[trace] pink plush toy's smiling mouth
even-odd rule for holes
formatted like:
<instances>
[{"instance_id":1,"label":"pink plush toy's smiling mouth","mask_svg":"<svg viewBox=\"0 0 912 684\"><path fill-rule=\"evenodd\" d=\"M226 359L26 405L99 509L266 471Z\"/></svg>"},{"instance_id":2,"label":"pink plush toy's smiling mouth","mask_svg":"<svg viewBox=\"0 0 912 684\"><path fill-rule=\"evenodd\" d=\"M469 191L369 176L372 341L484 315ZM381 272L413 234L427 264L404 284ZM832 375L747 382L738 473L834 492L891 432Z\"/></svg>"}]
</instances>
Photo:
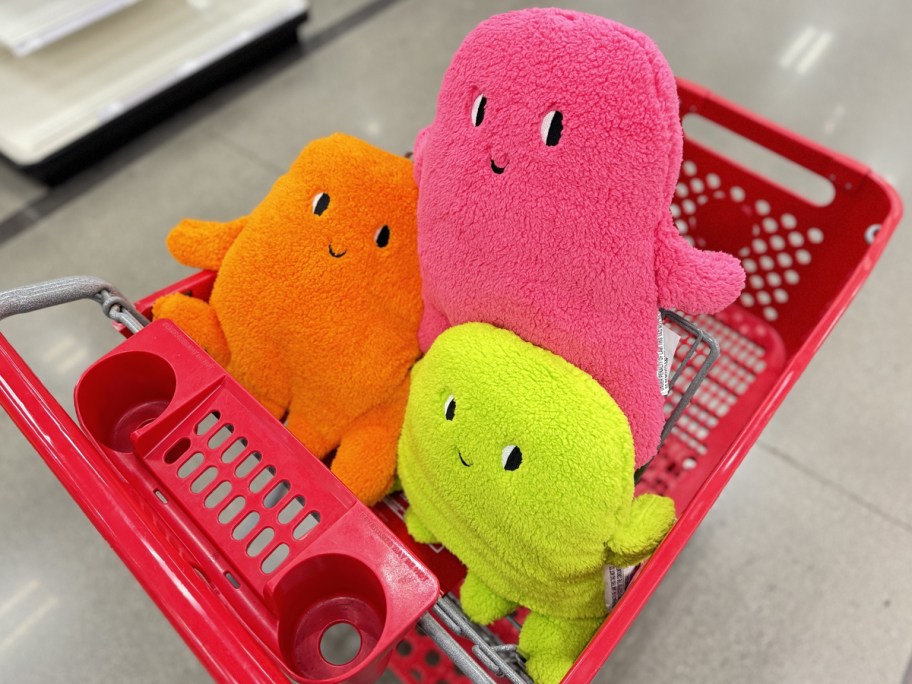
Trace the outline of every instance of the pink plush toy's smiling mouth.
<instances>
[{"instance_id":1,"label":"pink plush toy's smiling mouth","mask_svg":"<svg viewBox=\"0 0 912 684\"><path fill-rule=\"evenodd\" d=\"M346 254L347 250L343 251L339 253L334 252L334 251L330 242L328 249L330 255L334 258L340 258Z\"/></svg>"},{"instance_id":2,"label":"pink plush toy's smiling mouth","mask_svg":"<svg viewBox=\"0 0 912 684\"><path fill-rule=\"evenodd\" d=\"M506 167L506 164L502 167L498 166L492 158L491 161L491 168L494 173L499 175L503 173Z\"/></svg>"}]
</instances>

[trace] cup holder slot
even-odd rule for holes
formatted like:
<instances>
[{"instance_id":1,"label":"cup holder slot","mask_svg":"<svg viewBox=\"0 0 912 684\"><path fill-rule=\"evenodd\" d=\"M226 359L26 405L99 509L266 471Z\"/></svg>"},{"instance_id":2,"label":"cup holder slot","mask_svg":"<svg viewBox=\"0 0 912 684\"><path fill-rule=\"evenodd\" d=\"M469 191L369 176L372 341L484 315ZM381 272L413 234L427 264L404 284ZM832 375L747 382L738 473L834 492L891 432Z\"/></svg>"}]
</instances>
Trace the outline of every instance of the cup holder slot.
<instances>
[{"instance_id":1,"label":"cup holder slot","mask_svg":"<svg viewBox=\"0 0 912 684\"><path fill-rule=\"evenodd\" d=\"M87 370L77 386L75 400L77 412L84 428L103 446L116 452L127 453L134 451L131 436L135 431L154 421L164 413L174 396L176 388L176 377L172 366L160 356L144 351L129 351L104 358Z\"/></svg>"},{"instance_id":2,"label":"cup holder slot","mask_svg":"<svg viewBox=\"0 0 912 684\"><path fill-rule=\"evenodd\" d=\"M372 569L355 558L339 554L326 554L306 559L290 569L279 581L273 594L278 611L278 631L280 649L286 665L300 677L317 681L336 678L379 656L375 648L384 630L387 613L386 598L382 584Z\"/></svg>"}]
</instances>

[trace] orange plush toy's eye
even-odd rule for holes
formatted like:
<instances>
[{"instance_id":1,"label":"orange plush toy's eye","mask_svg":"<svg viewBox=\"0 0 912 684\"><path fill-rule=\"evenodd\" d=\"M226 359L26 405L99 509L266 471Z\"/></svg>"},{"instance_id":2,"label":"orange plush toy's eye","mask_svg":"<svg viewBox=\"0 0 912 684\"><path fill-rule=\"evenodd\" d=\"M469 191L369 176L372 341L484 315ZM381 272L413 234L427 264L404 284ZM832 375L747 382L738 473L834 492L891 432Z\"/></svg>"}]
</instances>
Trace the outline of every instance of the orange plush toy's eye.
<instances>
[{"instance_id":1,"label":"orange plush toy's eye","mask_svg":"<svg viewBox=\"0 0 912 684\"><path fill-rule=\"evenodd\" d=\"M387 246L389 242L390 236L390 230L387 225L383 225L376 233L374 238L375 242L378 247L383 248Z\"/></svg>"},{"instance_id":2,"label":"orange plush toy's eye","mask_svg":"<svg viewBox=\"0 0 912 684\"><path fill-rule=\"evenodd\" d=\"M330 198L328 194L324 192L321 192L314 196L312 203L312 209L314 214L318 216L322 215L325 212L329 205Z\"/></svg>"}]
</instances>

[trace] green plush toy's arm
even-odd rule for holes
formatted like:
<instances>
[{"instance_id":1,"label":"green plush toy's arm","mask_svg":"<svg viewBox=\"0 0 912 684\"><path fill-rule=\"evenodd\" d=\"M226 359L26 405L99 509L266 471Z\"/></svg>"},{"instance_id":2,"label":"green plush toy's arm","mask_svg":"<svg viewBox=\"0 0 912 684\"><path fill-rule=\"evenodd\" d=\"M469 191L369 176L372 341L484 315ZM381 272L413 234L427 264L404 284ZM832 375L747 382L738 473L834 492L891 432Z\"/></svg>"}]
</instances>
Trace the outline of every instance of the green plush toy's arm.
<instances>
[{"instance_id":1,"label":"green plush toy's arm","mask_svg":"<svg viewBox=\"0 0 912 684\"><path fill-rule=\"evenodd\" d=\"M409 534L417 541L421 543L433 544L439 542L433 532L431 532L415 513L413 509L409 508L405 512L404 520Z\"/></svg>"},{"instance_id":2,"label":"green plush toy's arm","mask_svg":"<svg viewBox=\"0 0 912 684\"><path fill-rule=\"evenodd\" d=\"M191 267L218 271L227 252L238 236L246 223L246 216L224 223L185 219L172 229L166 239L167 249L178 262Z\"/></svg>"},{"instance_id":3,"label":"green plush toy's arm","mask_svg":"<svg viewBox=\"0 0 912 684\"><path fill-rule=\"evenodd\" d=\"M617 567L628 567L638 564L651 554L668 533L675 521L675 512L674 503L670 498L652 494L644 494L633 500L629 518L625 526L617 530L606 544L606 562Z\"/></svg>"},{"instance_id":4,"label":"green plush toy's arm","mask_svg":"<svg viewBox=\"0 0 912 684\"><path fill-rule=\"evenodd\" d=\"M518 604L500 596L487 586L470 568L460 591L462 607L468 617L479 624L488 625L518 609Z\"/></svg>"},{"instance_id":5,"label":"green plush toy's arm","mask_svg":"<svg viewBox=\"0 0 912 684\"><path fill-rule=\"evenodd\" d=\"M528 673L536 684L559 684L601 625L604 618L574 619L556 618L531 611L527 617L519 636L518 650L528 657L526 665Z\"/></svg>"}]
</instances>

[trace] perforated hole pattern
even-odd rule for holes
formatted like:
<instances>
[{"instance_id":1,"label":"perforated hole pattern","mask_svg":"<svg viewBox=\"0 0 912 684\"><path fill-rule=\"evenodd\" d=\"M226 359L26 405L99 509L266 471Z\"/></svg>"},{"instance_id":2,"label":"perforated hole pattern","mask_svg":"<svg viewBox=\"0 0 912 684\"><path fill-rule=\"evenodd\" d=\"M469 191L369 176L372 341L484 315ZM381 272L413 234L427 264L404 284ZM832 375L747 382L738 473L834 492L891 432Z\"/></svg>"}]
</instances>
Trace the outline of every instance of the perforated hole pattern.
<instances>
[{"instance_id":1,"label":"perforated hole pattern","mask_svg":"<svg viewBox=\"0 0 912 684\"><path fill-rule=\"evenodd\" d=\"M672 430L668 440L678 440L691 452L678 460L671 457L666 449L662 450L653 464L645 471L642 481L649 490L661 494L667 493L674 481L687 471L695 469L708 451L706 440L722 419L766 368L764 349L728 326L709 316L693 317L693 322L716 339L723 352ZM681 371L679 378L666 400L665 412L668 416L681 398L681 391L688 386L705 357L705 352L699 351ZM682 340L676 351L676 364L682 363L692 340L682 328L675 331L682 335Z\"/></svg>"},{"instance_id":2,"label":"perforated hole pattern","mask_svg":"<svg viewBox=\"0 0 912 684\"><path fill-rule=\"evenodd\" d=\"M696 230L700 207L716 202L734 203L742 208L744 214L751 217L751 240L738 253L748 277L746 286L740 300L741 304L771 322L778 319L783 305L787 304L805 269L813 261L815 250L824 240L824 233L819 227L801 225L793 214L777 210L766 197L748 197L745 189L737 185L728 185L717 173L701 171L692 159L684 162L671 209L677 228L689 243L703 249L707 246Z\"/></svg>"},{"instance_id":3,"label":"perforated hole pattern","mask_svg":"<svg viewBox=\"0 0 912 684\"><path fill-rule=\"evenodd\" d=\"M320 523L320 513L312 510L305 514L305 498L299 494L293 494L288 480L277 481L277 472L274 466L264 462L263 453L248 450L248 440L243 437L233 438L234 428L230 423L222 421L220 411L214 410L207 413L195 426L195 433L200 436L203 447L199 447L189 456L185 453L169 460L168 464L176 468L178 477L186 482L193 495L201 497L200 506L217 511L217 520L221 525L231 526L232 536L250 558L264 557L259 569L265 574L270 574L279 568L290 555L289 545L276 541L275 530L268 525L277 525L291 528L291 537L300 541ZM275 522L265 523L259 510L251 508L250 501L257 501L263 497L263 509L279 508ZM207 461L213 464L203 469L202 464ZM208 449L211 454L202 453Z\"/></svg>"}]
</instances>

